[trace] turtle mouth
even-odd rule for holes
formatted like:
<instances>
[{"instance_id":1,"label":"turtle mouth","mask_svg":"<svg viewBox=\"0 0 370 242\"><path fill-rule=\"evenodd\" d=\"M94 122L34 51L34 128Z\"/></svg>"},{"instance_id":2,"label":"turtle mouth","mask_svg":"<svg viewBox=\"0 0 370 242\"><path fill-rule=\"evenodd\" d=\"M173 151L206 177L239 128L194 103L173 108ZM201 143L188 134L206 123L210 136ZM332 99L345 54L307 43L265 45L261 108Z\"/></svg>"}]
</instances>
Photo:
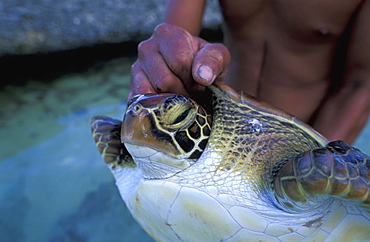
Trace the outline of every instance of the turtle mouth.
<instances>
[{"instance_id":1,"label":"turtle mouth","mask_svg":"<svg viewBox=\"0 0 370 242\"><path fill-rule=\"evenodd\" d=\"M148 179L158 179L167 178L191 166L195 162L189 159L179 159L178 157L174 157L150 147L137 144L129 143L123 143L131 155L133 159L136 164L143 172L143 176Z\"/></svg>"},{"instance_id":2,"label":"turtle mouth","mask_svg":"<svg viewBox=\"0 0 370 242\"><path fill-rule=\"evenodd\" d=\"M128 147L132 148L132 151L131 149L127 149L129 150L132 157L139 158L145 158L149 157L155 153L157 152L160 153L165 153L162 151L157 147L153 145L152 147L150 144L144 144L140 142L136 142L131 140L127 138L121 138L121 143ZM172 157L173 159L177 159L180 157L178 156L172 155L168 153L165 154L169 157Z\"/></svg>"}]
</instances>

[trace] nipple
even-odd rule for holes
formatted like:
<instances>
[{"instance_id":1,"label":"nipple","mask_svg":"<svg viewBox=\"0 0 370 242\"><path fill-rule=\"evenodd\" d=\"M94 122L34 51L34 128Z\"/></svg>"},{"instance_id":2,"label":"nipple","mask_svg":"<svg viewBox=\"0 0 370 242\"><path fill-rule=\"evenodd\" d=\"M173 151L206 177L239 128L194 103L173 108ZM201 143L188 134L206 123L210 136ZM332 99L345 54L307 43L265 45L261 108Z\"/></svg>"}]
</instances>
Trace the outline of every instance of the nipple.
<instances>
[{"instance_id":1,"label":"nipple","mask_svg":"<svg viewBox=\"0 0 370 242\"><path fill-rule=\"evenodd\" d=\"M329 27L318 27L320 28L316 29L316 33L319 37L323 37L325 38L330 37L332 33Z\"/></svg>"}]
</instances>

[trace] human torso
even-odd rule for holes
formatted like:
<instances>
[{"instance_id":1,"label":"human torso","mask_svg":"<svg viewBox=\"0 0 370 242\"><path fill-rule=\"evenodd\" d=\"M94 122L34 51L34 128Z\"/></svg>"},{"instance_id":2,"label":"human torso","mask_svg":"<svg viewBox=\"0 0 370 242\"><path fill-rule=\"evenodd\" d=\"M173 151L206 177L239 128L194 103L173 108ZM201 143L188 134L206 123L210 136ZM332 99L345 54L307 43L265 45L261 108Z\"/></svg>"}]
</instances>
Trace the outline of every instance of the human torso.
<instances>
[{"instance_id":1,"label":"human torso","mask_svg":"<svg viewBox=\"0 0 370 242\"><path fill-rule=\"evenodd\" d=\"M319 0L306 1L302 0L279 0L275 1L263 0L246 1L240 0L220 0L224 18L225 43L229 48L233 60L230 67L226 83L271 103L307 121L320 103L329 89L331 78L333 59L337 49L338 40L348 28L351 18L355 13L361 2L360 0L347 1ZM292 105L292 100L296 100L295 105Z\"/></svg>"}]
</instances>

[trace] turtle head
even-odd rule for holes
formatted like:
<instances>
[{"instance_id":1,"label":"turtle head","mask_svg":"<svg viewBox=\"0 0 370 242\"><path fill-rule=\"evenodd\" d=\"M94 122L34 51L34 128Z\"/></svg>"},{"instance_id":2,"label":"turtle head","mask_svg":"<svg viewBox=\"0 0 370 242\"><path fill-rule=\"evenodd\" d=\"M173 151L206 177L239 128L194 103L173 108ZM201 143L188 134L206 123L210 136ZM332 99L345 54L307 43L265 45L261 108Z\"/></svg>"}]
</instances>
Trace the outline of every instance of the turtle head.
<instances>
[{"instance_id":1,"label":"turtle head","mask_svg":"<svg viewBox=\"0 0 370 242\"><path fill-rule=\"evenodd\" d=\"M204 108L191 99L184 96L173 94L141 94L135 96L129 101L125 116L123 120L121 132L121 139L139 167L143 170L144 175L148 178L160 178L167 177L189 167L199 158L206 146L211 128L211 115L206 112Z\"/></svg>"}]
</instances>

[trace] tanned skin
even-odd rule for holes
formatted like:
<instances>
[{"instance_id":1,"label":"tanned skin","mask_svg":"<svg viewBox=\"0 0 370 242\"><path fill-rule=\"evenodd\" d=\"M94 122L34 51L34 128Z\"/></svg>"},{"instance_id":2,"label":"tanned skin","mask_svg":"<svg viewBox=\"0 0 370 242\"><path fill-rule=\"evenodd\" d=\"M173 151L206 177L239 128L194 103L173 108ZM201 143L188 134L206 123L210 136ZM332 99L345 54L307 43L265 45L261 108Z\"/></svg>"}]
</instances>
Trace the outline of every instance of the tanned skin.
<instances>
[{"instance_id":1,"label":"tanned skin","mask_svg":"<svg viewBox=\"0 0 370 242\"><path fill-rule=\"evenodd\" d=\"M343 140L352 144L368 119L370 111L370 0L350 0L346 1L326 0L278 0L274 1L264 0L219 0L224 18L224 44L212 44L198 37L200 29L205 0L169 0L165 17L165 23L157 26L151 38L139 44L138 59L132 66L130 96L140 93L167 92L189 95L194 91L201 91L208 85L215 81L222 81L234 87L272 104L296 116L311 125L330 140Z\"/></svg>"}]
</instances>

